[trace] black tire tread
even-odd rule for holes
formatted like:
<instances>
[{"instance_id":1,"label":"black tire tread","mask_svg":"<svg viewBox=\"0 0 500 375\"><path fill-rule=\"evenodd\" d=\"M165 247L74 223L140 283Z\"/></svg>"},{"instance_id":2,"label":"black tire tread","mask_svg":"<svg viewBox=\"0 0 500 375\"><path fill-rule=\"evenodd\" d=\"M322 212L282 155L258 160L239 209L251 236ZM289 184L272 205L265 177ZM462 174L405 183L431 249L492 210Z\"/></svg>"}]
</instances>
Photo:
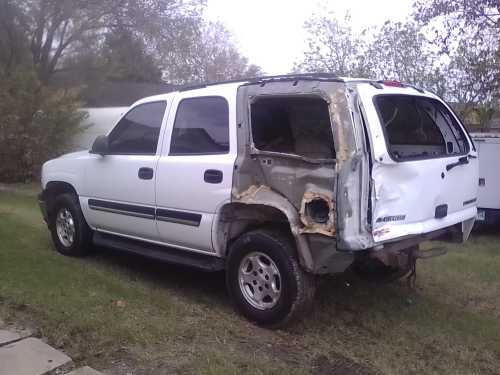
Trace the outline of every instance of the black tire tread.
<instances>
[{"instance_id":1,"label":"black tire tread","mask_svg":"<svg viewBox=\"0 0 500 375\"><path fill-rule=\"evenodd\" d=\"M240 241L244 241L244 237L253 236L259 236L264 238L279 245L279 247L285 251L289 261L290 271L296 283L297 288L297 292L294 297L290 308L286 315L277 321L265 324L257 322L260 325L274 329L284 328L293 324L300 320L308 311L312 304L315 292L315 280L314 276L304 271L298 263L295 245L291 236L280 231L269 229L257 229L249 232L245 233L236 240L233 246L238 246ZM229 291L232 294L229 277L227 283ZM232 257L230 252L229 257Z\"/></svg>"},{"instance_id":2,"label":"black tire tread","mask_svg":"<svg viewBox=\"0 0 500 375\"><path fill-rule=\"evenodd\" d=\"M91 247L92 232L85 219L81 210L78 198L75 194L69 193L64 193L57 196L54 201L54 212L51 218L49 216L49 228L57 251L64 255L79 257L87 255L90 251ZM74 245L70 248L66 248L59 243L55 227L55 216L60 207L67 206L72 213L77 226L76 230L77 232L77 238Z\"/></svg>"}]
</instances>

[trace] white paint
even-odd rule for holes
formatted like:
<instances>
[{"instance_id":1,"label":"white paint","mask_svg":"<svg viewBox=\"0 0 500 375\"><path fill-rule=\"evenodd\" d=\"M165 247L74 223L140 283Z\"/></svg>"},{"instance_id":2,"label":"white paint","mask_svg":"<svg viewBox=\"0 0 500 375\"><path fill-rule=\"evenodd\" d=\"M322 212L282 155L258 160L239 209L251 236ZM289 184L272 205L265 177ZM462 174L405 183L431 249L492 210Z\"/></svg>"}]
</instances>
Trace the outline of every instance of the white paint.
<instances>
[{"instance_id":1,"label":"white paint","mask_svg":"<svg viewBox=\"0 0 500 375\"><path fill-rule=\"evenodd\" d=\"M227 85L209 86L203 89L181 92L176 94L171 112L168 119L166 135L161 156L157 168L158 179L156 200L158 208L175 209L196 213L202 215L200 226L196 227L168 222L158 221L157 225L161 240L174 245L182 245L208 251L213 251L212 238L212 223L218 208L230 200L234 167L237 153L236 132L236 99L237 87L241 84L225 84ZM221 96L227 100L229 107L229 128L230 148L229 153L217 155L201 155L169 156L170 139L175 118L174 114L180 101L186 98L200 97L201 96ZM204 172L209 169L221 170L223 174L223 182L216 184L212 184L204 182Z\"/></svg>"},{"instance_id":2,"label":"white paint","mask_svg":"<svg viewBox=\"0 0 500 375\"><path fill-rule=\"evenodd\" d=\"M483 134L477 133L472 135L473 139L478 150L479 160L479 178L484 180L484 186L479 185L478 202L478 207L490 209L500 209L500 176L499 172L500 154L500 134Z\"/></svg>"},{"instance_id":3,"label":"white paint","mask_svg":"<svg viewBox=\"0 0 500 375\"><path fill-rule=\"evenodd\" d=\"M92 198L121 203L155 207L155 194L157 175L155 170L161 149L158 145L156 155L104 155L88 154L84 170L85 177L80 194L80 201L85 217L90 225L95 228L118 233L153 239L157 239L158 237L155 221L150 219L90 209L87 201ZM165 126L164 126L171 104L170 95L163 95L140 100L133 104L129 110L124 111L124 115L135 107L148 102L165 101L167 104L159 137L160 145L163 138ZM152 179L146 180L138 178L139 168L149 168L155 171Z\"/></svg>"},{"instance_id":4,"label":"white paint","mask_svg":"<svg viewBox=\"0 0 500 375\"><path fill-rule=\"evenodd\" d=\"M468 164L458 166L446 172L446 166L457 161L460 156L450 155L432 159L394 162L389 154L381 124L373 101L374 95L385 94L394 94L431 97L440 101L435 95L428 93L420 93L411 88L385 87L381 90L367 84L359 84L358 89L369 124L369 135L371 140L374 160L372 175L374 183L372 193L373 215L373 237L375 242L382 242L409 235L428 233L440 229L474 218L476 214L476 204L463 204L477 197L477 185L478 167L477 152L473 150L472 144L469 144L471 158ZM447 216L443 218L435 218L435 208L443 204L448 204ZM376 220L385 217L405 215L403 220L385 222Z\"/></svg>"},{"instance_id":5,"label":"white paint","mask_svg":"<svg viewBox=\"0 0 500 375\"><path fill-rule=\"evenodd\" d=\"M212 237L214 220L220 207L230 201L236 151L236 99L238 84L224 84L188 91L171 93L142 99L133 104L131 108L144 103L165 100L167 104L159 137L159 144L155 155L94 155L84 151L63 156L45 163L42 172L42 183L45 188L48 181L64 181L70 183L78 193L85 218L90 226L105 231L194 251L213 253ZM372 194L373 238L375 242L381 243L410 235L423 234L475 219L476 204L463 204L477 196L478 164L477 159L471 158L468 164L459 166L447 172L446 165L458 161L458 155L425 160L396 162L390 158L386 145L383 131L373 101L373 96L382 93L424 96L441 100L430 93L420 93L411 88L385 87L379 90L366 83L357 83L357 88L366 116L374 161L372 173L373 187ZM183 99L201 96L223 96L229 103L230 149L228 154L171 156L169 150L171 135L178 103ZM89 198L96 198L115 202L182 211L200 214L202 218L199 227L164 222L90 209L88 203ZM203 176L206 169L222 170L224 178L221 184L209 184L204 182ZM137 174L140 167L151 167L155 177L151 180L140 180ZM448 204L448 215L440 219L435 219L435 207L442 204ZM377 222L377 218L396 215L405 215L404 221L386 222ZM472 158L477 155L470 144Z\"/></svg>"}]
</instances>

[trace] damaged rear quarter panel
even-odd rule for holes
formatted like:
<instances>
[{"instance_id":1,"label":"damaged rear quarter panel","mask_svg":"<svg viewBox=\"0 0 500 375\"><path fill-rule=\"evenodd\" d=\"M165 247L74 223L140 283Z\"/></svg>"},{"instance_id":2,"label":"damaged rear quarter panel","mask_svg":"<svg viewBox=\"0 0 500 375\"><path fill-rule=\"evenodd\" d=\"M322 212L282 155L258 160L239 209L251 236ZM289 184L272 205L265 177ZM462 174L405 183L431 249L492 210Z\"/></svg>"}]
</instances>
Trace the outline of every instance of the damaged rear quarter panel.
<instances>
[{"instance_id":1,"label":"damaged rear quarter panel","mask_svg":"<svg viewBox=\"0 0 500 375\"><path fill-rule=\"evenodd\" d=\"M331 248L332 252L336 251L338 241L346 231L346 227L353 225L358 227L351 233L359 233L364 228L360 228L361 191L361 167L364 161L359 156L359 148L356 144L352 118L349 108L345 82L335 82L301 81L296 82L285 81L269 83L265 85L245 85L239 88L237 101L238 109L238 154L233 181L232 202L257 204L256 195L262 188L274 192L281 202L278 204L288 217L292 233L295 237L299 253L303 253L302 258L311 259L310 250L306 239L308 235L321 235L331 238L332 243ZM250 102L260 95L290 96L295 95L319 96L328 103L336 155L336 159L320 160L313 160L282 153L256 150L251 140L250 113ZM328 220L320 223L312 221L307 212L307 205L317 199L323 200L329 209ZM362 241L352 239L347 245L363 248ZM306 265L307 270L313 268L312 264ZM347 242L339 240L343 245Z\"/></svg>"}]
</instances>

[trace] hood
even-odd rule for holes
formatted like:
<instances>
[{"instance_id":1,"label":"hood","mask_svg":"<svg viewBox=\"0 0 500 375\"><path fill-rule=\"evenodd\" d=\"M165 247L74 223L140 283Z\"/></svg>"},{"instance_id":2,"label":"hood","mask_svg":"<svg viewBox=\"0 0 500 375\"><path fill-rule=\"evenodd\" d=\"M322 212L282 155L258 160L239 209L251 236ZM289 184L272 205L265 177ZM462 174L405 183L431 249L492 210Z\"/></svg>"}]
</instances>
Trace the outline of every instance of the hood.
<instances>
[{"instance_id":1,"label":"hood","mask_svg":"<svg viewBox=\"0 0 500 375\"><path fill-rule=\"evenodd\" d=\"M41 173L42 185L44 189L48 181L57 181L66 182L70 184L78 191L75 180L77 180L84 175L81 170L84 170L87 161L91 155L87 150L69 153L48 161L43 164Z\"/></svg>"},{"instance_id":2,"label":"hood","mask_svg":"<svg viewBox=\"0 0 500 375\"><path fill-rule=\"evenodd\" d=\"M75 159L79 158L83 156L87 156L89 153L89 151L87 150L84 150L80 151L64 154L55 159Z\"/></svg>"}]
</instances>

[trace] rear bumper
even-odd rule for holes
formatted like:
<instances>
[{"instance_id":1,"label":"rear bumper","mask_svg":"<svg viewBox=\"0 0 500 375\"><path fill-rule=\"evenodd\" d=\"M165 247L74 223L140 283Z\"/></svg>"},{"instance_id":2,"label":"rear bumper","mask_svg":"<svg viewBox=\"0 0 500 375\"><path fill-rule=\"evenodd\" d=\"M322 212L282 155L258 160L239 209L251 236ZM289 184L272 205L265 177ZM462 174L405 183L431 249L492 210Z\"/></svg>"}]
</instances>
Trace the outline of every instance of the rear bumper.
<instances>
[{"instance_id":1,"label":"rear bumper","mask_svg":"<svg viewBox=\"0 0 500 375\"><path fill-rule=\"evenodd\" d=\"M443 218L438 219L434 218L423 222L406 224L399 224L389 223L373 230L373 237L376 244L380 244L406 238L409 236L421 235L452 227L457 224L465 223L476 218L477 212L476 207L475 206L450 214Z\"/></svg>"},{"instance_id":2,"label":"rear bumper","mask_svg":"<svg viewBox=\"0 0 500 375\"><path fill-rule=\"evenodd\" d=\"M43 191L39 194L38 195L38 202L43 218L46 223L48 223L48 218L47 205L46 203L44 191Z\"/></svg>"}]
</instances>

